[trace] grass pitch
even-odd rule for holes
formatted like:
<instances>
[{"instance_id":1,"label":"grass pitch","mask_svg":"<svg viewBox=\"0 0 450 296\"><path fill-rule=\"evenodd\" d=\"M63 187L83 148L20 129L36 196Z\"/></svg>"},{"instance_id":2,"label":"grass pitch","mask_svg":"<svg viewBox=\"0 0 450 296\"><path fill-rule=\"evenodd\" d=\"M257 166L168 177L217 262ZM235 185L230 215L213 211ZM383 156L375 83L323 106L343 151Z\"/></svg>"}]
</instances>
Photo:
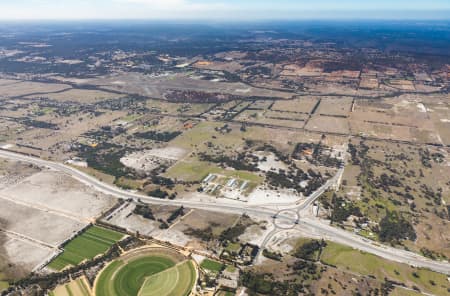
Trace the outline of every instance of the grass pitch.
<instances>
[{"instance_id":1,"label":"grass pitch","mask_svg":"<svg viewBox=\"0 0 450 296\"><path fill-rule=\"evenodd\" d=\"M9 283L5 281L0 281L0 292L8 288L9 287Z\"/></svg>"},{"instance_id":2,"label":"grass pitch","mask_svg":"<svg viewBox=\"0 0 450 296\"><path fill-rule=\"evenodd\" d=\"M184 296L189 295L195 282L196 278L195 269L192 261L186 261L174 267L161 272L147 278L137 296L166 296L175 295Z\"/></svg>"},{"instance_id":3,"label":"grass pitch","mask_svg":"<svg viewBox=\"0 0 450 296\"><path fill-rule=\"evenodd\" d=\"M144 296L185 295L189 294L195 282L196 276L196 272L192 261L187 261L177 264L181 259L174 257L169 253L160 252L154 252L142 253L130 258L124 258L114 261L103 270L96 281L95 288L95 296L133 296L140 295Z\"/></svg>"},{"instance_id":4,"label":"grass pitch","mask_svg":"<svg viewBox=\"0 0 450 296\"><path fill-rule=\"evenodd\" d=\"M65 246L63 253L54 259L48 266L52 269L60 271L68 266L74 266L87 259L91 259L98 255L106 252L109 248L123 237L123 234L107 229L95 226L88 229L82 234L74 239Z\"/></svg>"},{"instance_id":5,"label":"grass pitch","mask_svg":"<svg viewBox=\"0 0 450 296\"><path fill-rule=\"evenodd\" d=\"M215 273L219 273L223 268L224 266L222 263L215 261L207 259L206 259L201 263L201 267L204 269L211 271Z\"/></svg>"}]
</instances>

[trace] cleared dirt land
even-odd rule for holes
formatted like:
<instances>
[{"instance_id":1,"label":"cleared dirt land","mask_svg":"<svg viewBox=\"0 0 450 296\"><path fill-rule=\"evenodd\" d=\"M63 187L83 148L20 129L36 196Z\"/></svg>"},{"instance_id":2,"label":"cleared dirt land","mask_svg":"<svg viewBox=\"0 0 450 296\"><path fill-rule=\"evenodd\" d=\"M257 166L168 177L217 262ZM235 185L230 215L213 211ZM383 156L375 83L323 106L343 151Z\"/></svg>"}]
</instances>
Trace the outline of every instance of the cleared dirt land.
<instances>
[{"instance_id":1,"label":"cleared dirt land","mask_svg":"<svg viewBox=\"0 0 450 296\"><path fill-rule=\"evenodd\" d=\"M72 88L70 85L62 84L43 83L24 81L17 81L17 83L10 83L0 84L0 93L5 97L25 96L26 95L46 93L57 92ZM3 81L5 80L0 80L0 82Z\"/></svg>"},{"instance_id":2,"label":"cleared dirt land","mask_svg":"<svg viewBox=\"0 0 450 296\"><path fill-rule=\"evenodd\" d=\"M13 197L15 201L25 203L23 204L32 205L37 208L49 209L66 214L67 216L81 219L91 219L97 216L114 204L114 200L94 191L89 189L82 184L67 176L60 173L49 171L44 171L26 178L21 182L0 191L0 196L9 197Z\"/></svg>"},{"instance_id":3,"label":"cleared dirt land","mask_svg":"<svg viewBox=\"0 0 450 296\"><path fill-rule=\"evenodd\" d=\"M17 203L0 197L0 203L2 206L2 210L0 213L0 229L26 237L27 239L36 241L47 246L56 247L69 237L76 233L79 229L83 228L85 224L74 219L33 207L22 203Z\"/></svg>"},{"instance_id":4,"label":"cleared dirt land","mask_svg":"<svg viewBox=\"0 0 450 296\"><path fill-rule=\"evenodd\" d=\"M0 273L3 279L13 280L25 276L36 267L42 264L56 252L58 246L89 224L92 218L96 217L113 205L113 200L105 196L92 192L80 183L67 176L18 162L0 160L0 202L2 210L0 214Z\"/></svg>"},{"instance_id":5,"label":"cleared dirt land","mask_svg":"<svg viewBox=\"0 0 450 296\"><path fill-rule=\"evenodd\" d=\"M346 116L349 114L353 100L354 99L350 98L327 99L326 98L321 100L320 104L317 109L316 113L320 114L329 115Z\"/></svg>"},{"instance_id":6,"label":"cleared dirt land","mask_svg":"<svg viewBox=\"0 0 450 296\"><path fill-rule=\"evenodd\" d=\"M305 127L307 130L316 131L327 133L332 133L345 134L349 133L349 128L347 119L338 117L326 116L318 116L316 115L311 118L308 123Z\"/></svg>"},{"instance_id":7,"label":"cleared dirt land","mask_svg":"<svg viewBox=\"0 0 450 296\"><path fill-rule=\"evenodd\" d=\"M121 97L122 96L114 93L112 93L94 90L74 89L69 89L61 92L49 93L45 94L41 94L40 97L43 97L62 102L67 102L92 103L99 102L99 101ZM37 96L33 95L32 96L28 96L28 98L34 98Z\"/></svg>"},{"instance_id":8,"label":"cleared dirt land","mask_svg":"<svg viewBox=\"0 0 450 296\"><path fill-rule=\"evenodd\" d=\"M26 276L33 268L41 263L44 258L47 258L54 253L54 250L27 240L18 239L13 236L10 236L0 232L0 287L2 280L12 280Z\"/></svg>"}]
</instances>

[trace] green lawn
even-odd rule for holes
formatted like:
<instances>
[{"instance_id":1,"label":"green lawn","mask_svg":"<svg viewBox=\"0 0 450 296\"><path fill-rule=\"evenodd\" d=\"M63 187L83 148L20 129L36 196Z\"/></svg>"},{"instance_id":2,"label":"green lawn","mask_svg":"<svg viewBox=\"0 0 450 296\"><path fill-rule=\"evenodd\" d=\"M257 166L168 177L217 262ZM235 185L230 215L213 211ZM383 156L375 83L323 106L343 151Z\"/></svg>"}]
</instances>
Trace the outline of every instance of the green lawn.
<instances>
[{"instance_id":1,"label":"green lawn","mask_svg":"<svg viewBox=\"0 0 450 296\"><path fill-rule=\"evenodd\" d=\"M186 261L174 267L161 272L147 278L138 295L141 296L170 296L174 295L181 296L186 296L190 294L195 283L196 277L195 269L192 261Z\"/></svg>"},{"instance_id":2,"label":"green lawn","mask_svg":"<svg viewBox=\"0 0 450 296\"><path fill-rule=\"evenodd\" d=\"M115 272L125 263L119 260L111 262L101 273L100 276L97 281L96 286L96 295L99 296L108 295L108 291L113 290L113 284L112 280L111 280Z\"/></svg>"},{"instance_id":3,"label":"green lawn","mask_svg":"<svg viewBox=\"0 0 450 296\"><path fill-rule=\"evenodd\" d=\"M229 243L227 247L225 249L230 253L238 253L241 249L242 248L241 244L237 243Z\"/></svg>"},{"instance_id":4,"label":"green lawn","mask_svg":"<svg viewBox=\"0 0 450 296\"><path fill-rule=\"evenodd\" d=\"M171 178L178 179L186 181L201 181L210 173L220 173L221 169L213 165L206 162L198 161L190 161L188 162L182 161L177 163L177 164L173 166L167 171L166 176Z\"/></svg>"},{"instance_id":5,"label":"green lawn","mask_svg":"<svg viewBox=\"0 0 450 296\"><path fill-rule=\"evenodd\" d=\"M168 257L156 256L148 256L144 257L138 257L126 263L120 260L115 261L108 266L101 274L97 282L96 291L96 296L133 296L137 295L147 277L148 277L175 266L175 262Z\"/></svg>"},{"instance_id":6,"label":"green lawn","mask_svg":"<svg viewBox=\"0 0 450 296\"><path fill-rule=\"evenodd\" d=\"M405 283L411 287L416 285L423 291L439 295L446 295L449 284L446 276L442 274L423 269L410 267L409 265L393 262L374 255L355 250L349 247L327 241L327 247L322 251L321 260L324 263L342 268L364 275L372 275L382 280L386 277L395 281ZM416 276L412 275L415 271Z\"/></svg>"},{"instance_id":7,"label":"green lawn","mask_svg":"<svg viewBox=\"0 0 450 296\"><path fill-rule=\"evenodd\" d=\"M224 266L222 263L215 261L207 259L206 259L201 263L201 267L204 269L218 273L222 270Z\"/></svg>"},{"instance_id":8,"label":"green lawn","mask_svg":"<svg viewBox=\"0 0 450 296\"><path fill-rule=\"evenodd\" d=\"M74 239L65 246L63 253L54 259L48 266L55 270L61 270L68 266L74 266L87 259L91 259L98 255L106 252L109 248L123 237L123 234L107 229L95 226L93 226L86 230L85 232Z\"/></svg>"},{"instance_id":9,"label":"green lawn","mask_svg":"<svg viewBox=\"0 0 450 296\"><path fill-rule=\"evenodd\" d=\"M0 292L3 290L7 289L9 287L9 283L4 281L0 281Z\"/></svg>"}]
</instances>

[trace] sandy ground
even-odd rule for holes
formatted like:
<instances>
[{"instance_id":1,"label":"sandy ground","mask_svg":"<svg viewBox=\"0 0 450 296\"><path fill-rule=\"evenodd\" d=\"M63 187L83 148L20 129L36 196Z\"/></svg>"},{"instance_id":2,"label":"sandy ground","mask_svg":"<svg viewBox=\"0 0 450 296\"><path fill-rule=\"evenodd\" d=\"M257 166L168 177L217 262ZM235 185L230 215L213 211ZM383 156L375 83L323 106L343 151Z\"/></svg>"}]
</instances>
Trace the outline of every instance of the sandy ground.
<instances>
[{"instance_id":1,"label":"sandy ground","mask_svg":"<svg viewBox=\"0 0 450 296\"><path fill-rule=\"evenodd\" d=\"M292 93L288 92L260 89L248 86L242 83L236 83L216 82L212 83L209 81L196 79L184 73L158 76L145 75L140 73L122 73L118 75L113 75L87 79L74 79L78 82L83 82L96 85L101 85L106 89L117 90L134 94L139 94L156 98L164 98L164 92L169 89L191 90L192 89L200 91L219 92L228 93L236 95L242 95L243 93L249 96L262 96L270 98L275 97L288 98L292 98ZM61 80L74 80L65 78Z\"/></svg>"},{"instance_id":2,"label":"sandy ground","mask_svg":"<svg viewBox=\"0 0 450 296\"><path fill-rule=\"evenodd\" d=\"M191 238L180 231L172 228L172 229L161 231L159 231L159 233L154 235L155 238L162 241L169 242L176 245L183 246L187 246L190 241L192 240Z\"/></svg>"},{"instance_id":3,"label":"sandy ground","mask_svg":"<svg viewBox=\"0 0 450 296\"><path fill-rule=\"evenodd\" d=\"M271 204L282 203L291 203L303 198L303 197L291 191L283 190L276 191L272 190L264 189L261 187L257 187L248 197L248 204L268 204L273 203Z\"/></svg>"},{"instance_id":4,"label":"sandy ground","mask_svg":"<svg viewBox=\"0 0 450 296\"><path fill-rule=\"evenodd\" d=\"M315 115L309 121L305 128L308 130L324 132L344 134L349 134L349 128L347 119L343 118Z\"/></svg>"},{"instance_id":5,"label":"sandy ground","mask_svg":"<svg viewBox=\"0 0 450 296\"><path fill-rule=\"evenodd\" d=\"M239 235L239 240L242 242L246 242L252 244L260 246L262 243L267 234L271 232L274 228L273 224L271 223L266 223L264 222L259 225L253 225L247 228L245 232L240 236Z\"/></svg>"},{"instance_id":6,"label":"sandy ground","mask_svg":"<svg viewBox=\"0 0 450 296\"><path fill-rule=\"evenodd\" d=\"M89 188L69 177L56 172L48 171L44 171L26 178L19 183L16 184L0 191L0 197L7 197L26 204L53 210L71 216L77 217L81 220L88 220L98 216L105 211L114 205L115 200L107 196L89 189Z\"/></svg>"},{"instance_id":7,"label":"sandy ground","mask_svg":"<svg viewBox=\"0 0 450 296\"><path fill-rule=\"evenodd\" d=\"M296 230L285 230L287 231L282 231L273 236L273 237L268 244L268 248L273 251L277 252L286 253L290 252L294 249L296 240L300 237L299 232Z\"/></svg>"},{"instance_id":8,"label":"sandy ground","mask_svg":"<svg viewBox=\"0 0 450 296\"><path fill-rule=\"evenodd\" d=\"M52 255L57 247L87 225L93 218L98 216L114 204L115 200L91 190L68 176L49 170L43 170L18 163L2 162L0 174L0 202L2 209L0 213L0 235L5 238L0 243L0 255L10 266L7 272L15 276L23 277L37 266L41 264Z\"/></svg>"},{"instance_id":9,"label":"sandy ground","mask_svg":"<svg viewBox=\"0 0 450 296\"><path fill-rule=\"evenodd\" d=\"M144 218L142 216L131 214L135 207L135 204L131 203L125 206L120 210L116 211L109 220L108 218L105 222L117 225L133 232L138 232L142 235L150 236L162 241L169 242L176 245L182 246L186 246L191 239L178 229L171 228L164 230L159 229L160 222ZM160 218L160 212L152 207L152 209L156 219Z\"/></svg>"},{"instance_id":10,"label":"sandy ground","mask_svg":"<svg viewBox=\"0 0 450 296\"><path fill-rule=\"evenodd\" d=\"M142 216L131 214L135 207L135 204L129 204L121 210L115 212L111 219L104 221L122 227L123 227L130 231L134 232L138 232L143 235L151 236L156 229L158 231L159 223L155 221L143 218Z\"/></svg>"},{"instance_id":11,"label":"sandy ground","mask_svg":"<svg viewBox=\"0 0 450 296\"><path fill-rule=\"evenodd\" d=\"M41 93L45 93L61 91L67 89L71 89L70 85L63 84L43 83L34 82L26 81L22 81L17 83L11 84L6 84L0 85L0 93L5 97L19 96L23 95Z\"/></svg>"},{"instance_id":12,"label":"sandy ground","mask_svg":"<svg viewBox=\"0 0 450 296\"><path fill-rule=\"evenodd\" d=\"M0 257L4 258L9 264L6 270L2 270L8 274L14 275L19 277L24 276L29 272L35 267L41 263L44 258L48 258L54 251L53 249L47 248L25 241L16 239L12 237L6 236L4 234L0 234L1 236L6 238L6 242L1 246L2 252L0 255Z\"/></svg>"},{"instance_id":13,"label":"sandy ground","mask_svg":"<svg viewBox=\"0 0 450 296\"><path fill-rule=\"evenodd\" d=\"M39 96L46 97L53 100L64 102L68 102L68 101L72 102L87 103L93 103L104 100L117 98L122 96L114 93L112 93L94 90L74 89L69 89L63 92L43 94ZM35 94L27 97L30 98L36 98Z\"/></svg>"},{"instance_id":14,"label":"sandy ground","mask_svg":"<svg viewBox=\"0 0 450 296\"><path fill-rule=\"evenodd\" d=\"M265 172L269 171L273 169L276 171L281 170L279 169L287 170L287 166L281 161L277 160L274 154L270 152L266 152L263 151L255 153L259 158L260 160L258 164L258 168L262 171L266 171ZM267 157L265 161L261 161L263 157Z\"/></svg>"},{"instance_id":15,"label":"sandy ground","mask_svg":"<svg viewBox=\"0 0 450 296\"><path fill-rule=\"evenodd\" d=\"M64 216L21 204L15 203L0 197L0 203L2 206L2 211L0 211L0 228L9 231L25 236L33 240L39 241L55 247L59 245L68 238L89 223L83 223L74 219Z\"/></svg>"},{"instance_id":16,"label":"sandy ground","mask_svg":"<svg viewBox=\"0 0 450 296\"><path fill-rule=\"evenodd\" d=\"M176 147L164 147L166 148L161 148L144 151L135 152L128 155L120 159L121 163L128 167L141 171L150 171L156 168L161 164L169 164L180 159L186 155L187 151L183 149Z\"/></svg>"},{"instance_id":17,"label":"sandy ground","mask_svg":"<svg viewBox=\"0 0 450 296\"><path fill-rule=\"evenodd\" d=\"M166 148L153 149L148 152L148 154L153 156L174 160L178 160L185 156L188 151L184 149L177 147L164 147Z\"/></svg>"}]
</instances>

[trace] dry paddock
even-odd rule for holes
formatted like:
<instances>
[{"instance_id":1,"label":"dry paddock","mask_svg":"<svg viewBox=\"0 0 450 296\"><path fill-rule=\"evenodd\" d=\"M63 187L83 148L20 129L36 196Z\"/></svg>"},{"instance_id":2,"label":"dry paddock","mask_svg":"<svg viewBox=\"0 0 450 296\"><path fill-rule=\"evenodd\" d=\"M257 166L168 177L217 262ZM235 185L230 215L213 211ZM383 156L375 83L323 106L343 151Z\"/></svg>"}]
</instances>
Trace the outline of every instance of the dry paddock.
<instances>
[{"instance_id":1,"label":"dry paddock","mask_svg":"<svg viewBox=\"0 0 450 296\"><path fill-rule=\"evenodd\" d=\"M1 171L2 188L0 192L0 203L2 207L0 214L0 260L7 263L8 268L0 268L0 272L5 272L9 275L14 275L24 276L47 259L57 251L58 246L88 225L96 217L111 207L116 202L112 198L92 191L77 181L65 175L49 170L25 170L23 176L18 176L14 168L21 164L14 162L1 162L5 169Z\"/></svg>"}]
</instances>

